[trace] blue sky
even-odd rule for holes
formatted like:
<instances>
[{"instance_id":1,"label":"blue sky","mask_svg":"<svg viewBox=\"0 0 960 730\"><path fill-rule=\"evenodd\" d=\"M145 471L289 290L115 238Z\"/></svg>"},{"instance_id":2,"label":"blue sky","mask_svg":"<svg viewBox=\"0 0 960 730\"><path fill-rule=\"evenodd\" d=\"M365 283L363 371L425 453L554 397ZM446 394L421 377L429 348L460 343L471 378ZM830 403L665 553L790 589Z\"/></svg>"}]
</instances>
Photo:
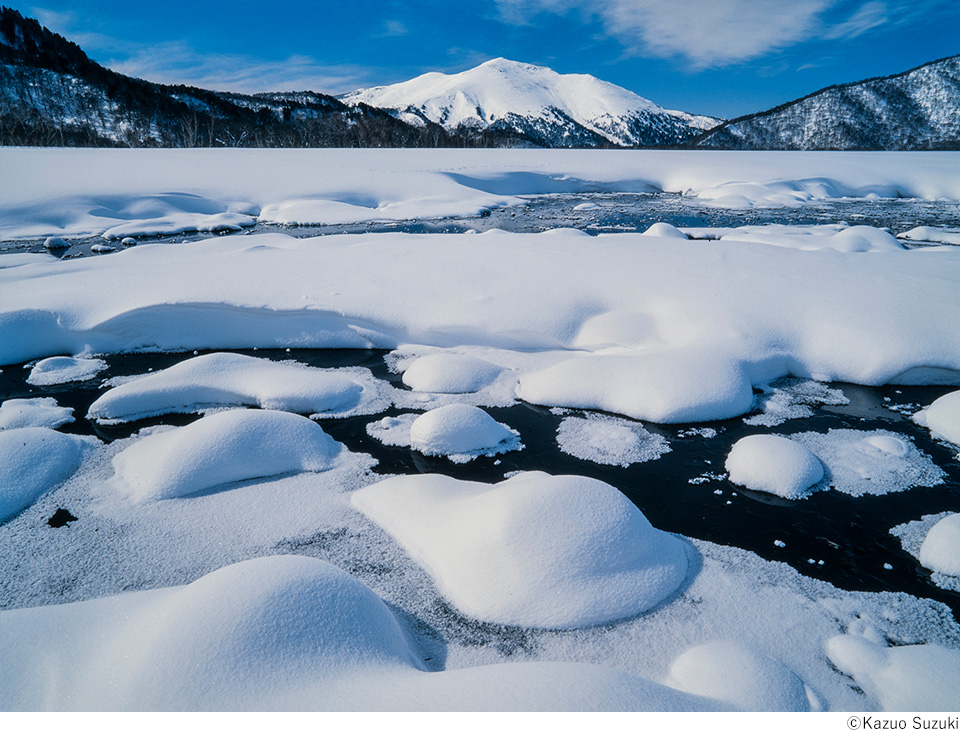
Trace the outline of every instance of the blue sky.
<instances>
[{"instance_id":1,"label":"blue sky","mask_svg":"<svg viewBox=\"0 0 960 730\"><path fill-rule=\"evenodd\" d=\"M562 73L587 73L622 86L669 108L726 117L759 111L833 84L900 72L934 59L960 53L960 4L955 0L599 0L340 0L249 2L245 0L176 0L135 3L128 0L45 0L34 6L7 2L11 6L79 44L94 60L124 73L155 81L246 92L309 89L332 93L405 80L428 71L459 72L496 56L548 66Z\"/></svg>"}]
</instances>

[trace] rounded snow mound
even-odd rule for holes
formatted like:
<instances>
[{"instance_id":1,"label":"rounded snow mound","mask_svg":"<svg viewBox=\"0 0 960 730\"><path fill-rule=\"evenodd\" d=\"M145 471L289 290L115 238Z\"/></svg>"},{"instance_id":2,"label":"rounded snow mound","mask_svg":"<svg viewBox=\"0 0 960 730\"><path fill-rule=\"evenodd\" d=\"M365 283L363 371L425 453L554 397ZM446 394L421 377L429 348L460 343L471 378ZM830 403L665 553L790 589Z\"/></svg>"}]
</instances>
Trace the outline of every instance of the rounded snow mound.
<instances>
[{"instance_id":1,"label":"rounded snow mound","mask_svg":"<svg viewBox=\"0 0 960 730\"><path fill-rule=\"evenodd\" d=\"M363 386L345 375L320 370L295 363L280 362L232 353L211 353L186 360L166 369L120 385L110 390L93 403L88 410L88 418L103 421L131 421L168 413L197 412L213 407L255 406L261 408L307 414L351 409L361 401Z\"/></svg>"},{"instance_id":2,"label":"rounded snow mound","mask_svg":"<svg viewBox=\"0 0 960 730\"><path fill-rule=\"evenodd\" d=\"M467 460L478 455L491 455L517 449L519 445L518 434L495 420L483 410L477 407L463 404L450 404L425 413L414 420L410 427L410 443L412 448L430 456L441 456L462 457Z\"/></svg>"},{"instance_id":3,"label":"rounded snow mound","mask_svg":"<svg viewBox=\"0 0 960 730\"><path fill-rule=\"evenodd\" d=\"M238 481L275 476L289 472L322 471L330 468L341 447L316 423L302 416L277 411L233 410L205 417L187 426L149 435L131 445L113 458L113 465L123 489L137 501L182 497Z\"/></svg>"},{"instance_id":4,"label":"rounded snow mound","mask_svg":"<svg viewBox=\"0 0 960 730\"><path fill-rule=\"evenodd\" d=\"M0 431L0 522L7 520L32 504L42 495L58 486L76 470L92 440L85 438L61 433L47 428L28 427Z\"/></svg>"},{"instance_id":5,"label":"rounded snow mound","mask_svg":"<svg viewBox=\"0 0 960 730\"><path fill-rule=\"evenodd\" d=\"M41 360L34 365L27 379L27 384L45 386L92 379L98 373L107 367L106 362L98 359L57 356Z\"/></svg>"},{"instance_id":6,"label":"rounded snow mound","mask_svg":"<svg viewBox=\"0 0 960 730\"><path fill-rule=\"evenodd\" d=\"M812 452L804 446L789 439L774 435L760 434L741 438L731 449L725 464L731 482L753 490L767 492L788 499L799 499L807 496L811 487L823 479L824 473L822 464Z\"/></svg>"},{"instance_id":7,"label":"rounded snow mound","mask_svg":"<svg viewBox=\"0 0 960 730\"><path fill-rule=\"evenodd\" d=\"M862 252L891 251L903 251L903 246L893 235L886 231L869 226L853 226L838 233L830 238L831 247L838 251L847 253Z\"/></svg>"},{"instance_id":8,"label":"rounded snow mound","mask_svg":"<svg viewBox=\"0 0 960 730\"><path fill-rule=\"evenodd\" d=\"M955 391L937 399L931 405L914 416L916 422L928 428L933 434L960 446L960 391Z\"/></svg>"},{"instance_id":9,"label":"rounded snow mound","mask_svg":"<svg viewBox=\"0 0 960 730\"><path fill-rule=\"evenodd\" d=\"M257 706L266 697L283 694L352 669L397 666L418 666L399 625L384 602L361 582L325 561L307 557L286 555L259 558L221 568L190 584L156 593L158 599L130 618L123 627L102 645L99 665L106 672L91 672L90 702L101 708L155 709L222 706L231 709L230 705Z\"/></svg>"},{"instance_id":10,"label":"rounded snow mound","mask_svg":"<svg viewBox=\"0 0 960 730\"><path fill-rule=\"evenodd\" d=\"M461 612L475 619L502 624L567 630L613 621L650 610L673 594L685 580L688 564L685 547L679 539L654 528L635 505L613 487L598 480L577 476L552 476L539 472L527 472L493 485L462 481L436 474L395 477L354 492L352 504L385 529L431 574L440 592Z\"/></svg>"},{"instance_id":11,"label":"rounded snow mound","mask_svg":"<svg viewBox=\"0 0 960 730\"><path fill-rule=\"evenodd\" d=\"M452 394L475 393L492 382L503 372L501 367L482 359L464 355L440 353L421 357L412 363L403 374L402 381L415 391Z\"/></svg>"},{"instance_id":12,"label":"rounded snow mound","mask_svg":"<svg viewBox=\"0 0 960 730\"><path fill-rule=\"evenodd\" d=\"M651 225L642 235L653 236L665 238L676 238L688 240L688 236L671 224L663 222L658 222Z\"/></svg>"},{"instance_id":13,"label":"rounded snow mound","mask_svg":"<svg viewBox=\"0 0 960 730\"><path fill-rule=\"evenodd\" d=\"M59 406L53 397L26 399L13 399L5 401L0 405L0 430L33 427L55 428L74 421L72 408Z\"/></svg>"},{"instance_id":14,"label":"rounded snow mound","mask_svg":"<svg viewBox=\"0 0 960 730\"><path fill-rule=\"evenodd\" d=\"M693 647L679 656L672 665L666 684L682 691L730 703L741 710L771 712L798 712L812 709L806 685L797 675L779 661L736 642L719 641Z\"/></svg>"},{"instance_id":15,"label":"rounded snow mound","mask_svg":"<svg viewBox=\"0 0 960 730\"><path fill-rule=\"evenodd\" d=\"M951 514L938 521L929 531L920 547L919 560L922 565L930 570L952 576L960 577L960 514Z\"/></svg>"}]
</instances>

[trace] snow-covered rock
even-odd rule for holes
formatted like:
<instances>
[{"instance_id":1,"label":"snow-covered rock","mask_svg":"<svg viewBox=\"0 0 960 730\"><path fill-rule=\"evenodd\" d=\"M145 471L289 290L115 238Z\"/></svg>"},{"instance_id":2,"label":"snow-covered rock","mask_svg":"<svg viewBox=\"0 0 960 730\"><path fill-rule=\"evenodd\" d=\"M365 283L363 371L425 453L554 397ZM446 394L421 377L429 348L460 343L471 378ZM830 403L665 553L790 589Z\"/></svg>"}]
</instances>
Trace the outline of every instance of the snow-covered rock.
<instances>
[{"instance_id":1,"label":"snow-covered rock","mask_svg":"<svg viewBox=\"0 0 960 730\"><path fill-rule=\"evenodd\" d=\"M150 434L133 443L113 458L118 490L137 501L177 498L202 492L236 482L300 471L323 471L331 467L341 448L317 423L301 416L278 411L234 410L208 416L186 426Z\"/></svg>"},{"instance_id":2,"label":"snow-covered rock","mask_svg":"<svg viewBox=\"0 0 960 730\"><path fill-rule=\"evenodd\" d=\"M363 385L340 373L324 371L294 363L280 362L231 353L213 353L192 358L160 371L112 388L92 404L88 411L88 418L103 421L131 421L166 413L184 412L188 413L216 407L249 406L307 414L350 411L360 403L364 390Z\"/></svg>"},{"instance_id":3,"label":"snow-covered rock","mask_svg":"<svg viewBox=\"0 0 960 730\"><path fill-rule=\"evenodd\" d=\"M913 418L917 423L928 428L934 435L960 446L960 391L955 391L937 399L928 407L915 414Z\"/></svg>"},{"instance_id":4,"label":"snow-covered rock","mask_svg":"<svg viewBox=\"0 0 960 730\"><path fill-rule=\"evenodd\" d=\"M688 239L687 235L673 225L663 222L657 222L647 228L642 235L653 236L664 238L671 238Z\"/></svg>"},{"instance_id":5,"label":"snow-covered rock","mask_svg":"<svg viewBox=\"0 0 960 730\"><path fill-rule=\"evenodd\" d=\"M0 404L0 430L36 427L55 429L60 426L74 421L72 408L59 406L54 398L49 397L25 399L10 399Z\"/></svg>"},{"instance_id":6,"label":"snow-covered rock","mask_svg":"<svg viewBox=\"0 0 960 730\"><path fill-rule=\"evenodd\" d=\"M43 359L34 364L26 381L32 385L48 386L91 379L108 366L106 362L100 359L63 356L58 356Z\"/></svg>"},{"instance_id":7,"label":"snow-covered rock","mask_svg":"<svg viewBox=\"0 0 960 730\"><path fill-rule=\"evenodd\" d=\"M615 488L591 478L572 476L551 476L538 472L526 472L494 485L467 482L436 474L392 478L353 493L353 504L391 534L432 576L439 590L456 608L473 619L503 624L549 628L571 628L609 622L651 609L677 591L687 573L687 556L681 540L653 528L640 511Z\"/></svg>"},{"instance_id":8,"label":"snow-covered rock","mask_svg":"<svg viewBox=\"0 0 960 730\"><path fill-rule=\"evenodd\" d=\"M823 465L811 451L802 445L784 437L767 434L746 436L735 443L724 463L731 482L753 490L767 492L788 499L799 499L807 496L811 488L824 478Z\"/></svg>"},{"instance_id":9,"label":"snow-covered rock","mask_svg":"<svg viewBox=\"0 0 960 730\"><path fill-rule=\"evenodd\" d=\"M45 239L44 244L45 248L52 250L62 250L70 247L70 244L63 240L61 237L51 236Z\"/></svg>"},{"instance_id":10,"label":"snow-covered rock","mask_svg":"<svg viewBox=\"0 0 960 730\"><path fill-rule=\"evenodd\" d=\"M35 428L31 427L0 431L0 522L5 521L32 504L41 496L57 487L78 468L87 450L96 439L80 437L61 433L47 428Z\"/></svg>"},{"instance_id":11,"label":"snow-covered rock","mask_svg":"<svg viewBox=\"0 0 960 730\"><path fill-rule=\"evenodd\" d=\"M438 353L419 357L407 367L402 376L402 381L415 391L438 393L460 394L477 392L495 380L503 370L499 366L482 359L464 355Z\"/></svg>"},{"instance_id":12,"label":"snow-covered rock","mask_svg":"<svg viewBox=\"0 0 960 730\"><path fill-rule=\"evenodd\" d=\"M919 554L919 561L925 567L933 571L960 578L960 514L951 514L941 519L929 530L920 547Z\"/></svg>"},{"instance_id":13,"label":"snow-covered rock","mask_svg":"<svg viewBox=\"0 0 960 730\"><path fill-rule=\"evenodd\" d=\"M427 412L412 421L409 434L411 448L430 456L446 456L456 461L467 461L479 455L489 456L522 448L517 432L496 421L483 410L477 407L463 404L450 404Z\"/></svg>"}]
</instances>

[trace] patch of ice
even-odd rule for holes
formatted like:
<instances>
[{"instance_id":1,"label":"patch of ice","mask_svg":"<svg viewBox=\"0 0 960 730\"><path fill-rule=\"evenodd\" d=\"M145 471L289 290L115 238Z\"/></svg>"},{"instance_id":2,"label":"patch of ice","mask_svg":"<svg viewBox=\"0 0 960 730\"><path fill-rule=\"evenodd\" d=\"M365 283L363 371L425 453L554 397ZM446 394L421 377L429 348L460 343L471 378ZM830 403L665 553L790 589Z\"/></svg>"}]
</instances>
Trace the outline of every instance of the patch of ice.
<instances>
[{"instance_id":1,"label":"patch of ice","mask_svg":"<svg viewBox=\"0 0 960 730\"><path fill-rule=\"evenodd\" d=\"M806 497L813 486L824 478L823 466L812 452L802 445L781 436L761 434L744 437L735 443L727 458L724 467L728 470L730 481L753 490L767 492L788 499L798 499Z\"/></svg>"},{"instance_id":2,"label":"patch of ice","mask_svg":"<svg viewBox=\"0 0 960 730\"><path fill-rule=\"evenodd\" d=\"M826 476L825 485L851 496L876 495L902 491L912 488L934 486L943 482L944 472L905 436L885 430L863 431L848 429L831 429L825 434L807 432L790 435L790 439L806 447L823 463Z\"/></svg>"},{"instance_id":3,"label":"patch of ice","mask_svg":"<svg viewBox=\"0 0 960 730\"><path fill-rule=\"evenodd\" d=\"M675 592L687 574L687 555L681 541L652 527L640 511L615 488L591 478L528 472L494 485L460 481L440 474L392 478L353 493L353 504L391 534L432 576L442 594L461 612L475 619L502 624L551 628L571 628L609 622L651 609Z\"/></svg>"},{"instance_id":4,"label":"patch of ice","mask_svg":"<svg viewBox=\"0 0 960 730\"><path fill-rule=\"evenodd\" d=\"M502 368L485 360L465 355L438 353L416 358L403 372L402 381L415 391L452 394L475 393L491 383L501 374Z\"/></svg>"},{"instance_id":5,"label":"patch of ice","mask_svg":"<svg viewBox=\"0 0 960 730\"><path fill-rule=\"evenodd\" d=\"M107 367L107 363L101 359L63 356L57 356L44 359L34 364L26 382L32 385L47 386L79 381L85 381L91 379Z\"/></svg>"},{"instance_id":6,"label":"patch of ice","mask_svg":"<svg viewBox=\"0 0 960 730\"><path fill-rule=\"evenodd\" d=\"M763 387L763 393L759 398L759 403L762 413L744 419L745 424L771 427L780 425L787 420L811 417L813 413L813 408L825 405L846 405L850 402L839 389L831 388L823 383L807 380L798 380L794 378L784 378Z\"/></svg>"},{"instance_id":7,"label":"patch of ice","mask_svg":"<svg viewBox=\"0 0 960 730\"><path fill-rule=\"evenodd\" d=\"M931 431L933 435L960 446L960 391L955 391L937 399L929 406L914 415L913 420Z\"/></svg>"},{"instance_id":8,"label":"patch of ice","mask_svg":"<svg viewBox=\"0 0 960 730\"><path fill-rule=\"evenodd\" d=\"M672 665L666 684L679 690L729 703L740 710L758 712L801 712L819 708L819 703L811 703L813 694L798 676L782 663L738 642L719 641L692 647L679 656Z\"/></svg>"},{"instance_id":9,"label":"patch of ice","mask_svg":"<svg viewBox=\"0 0 960 730\"><path fill-rule=\"evenodd\" d=\"M663 436L649 432L641 424L627 420L590 413L585 418L573 417L564 418L557 429L557 442L560 450L576 458L601 464L626 467L632 464L653 460L672 450Z\"/></svg>"},{"instance_id":10,"label":"patch of ice","mask_svg":"<svg viewBox=\"0 0 960 730\"><path fill-rule=\"evenodd\" d=\"M279 411L235 410L207 416L187 426L151 434L135 442L113 458L117 479L117 489L138 502L188 496L240 481L270 477L297 471L323 471L330 468L341 447L314 422L304 417Z\"/></svg>"},{"instance_id":11,"label":"patch of ice","mask_svg":"<svg viewBox=\"0 0 960 730\"><path fill-rule=\"evenodd\" d=\"M458 463L464 463L480 456L488 456L523 449L518 432L496 421L482 409L464 404L450 404L424 413L410 423L409 439L411 448L429 456L445 456Z\"/></svg>"},{"instance_id":12,"label":"patch of ice","mask_svg":"<svg viewBox=\"0 0 960 730\"><path fill-rule=\"evenodd\" d=\"M933 644L887 647L859 636L841 635L827 641L825 647L828 658L842 672L852 677L863 690L880 705L881 710L888 712L950 712L956 710L957 698L960 694L960 651Z\"/></svg>"},{"instance_id":13,"label":"patch of ice","mask_svg":"<svg viewBox=\"0 0 960 730\"><path fill-rule=\"evenodd\" d=\"M26 399L10 399L0 404L0 430L33 427L40 427L54 429L60 426L74 421L72 408L59 406L54 398L49 397Z\"/></svg>"},{"instance_id":14,"label":"patch of ice","mask_svg":"<svg viewBox=\"0 0 960 730\"><path fill-rule=\"evenodd\" d=\"M97 440L65 434L46 428L29 427L0 431L0 522L6 521L36 501L41 495L54 489L71 475L79 466L87 450Z\"/></svg>"},{"instance_id":15,"label":"patch of ice","mask_svg":"<svg viewBox=\"0 0 960 730\"><path fill-rule=\"evenodd\" d=\"M90 406L87 417L101 422L127 422L167 413L196 412L215 407L248 406L327 416L341 416L380 410L386 406L369 371L364 369L331 371L320 370L293 362L280 362L231 353L213 353L188 359L164 370L122 384L108 391Z\"/></svg>"}]
</instances>

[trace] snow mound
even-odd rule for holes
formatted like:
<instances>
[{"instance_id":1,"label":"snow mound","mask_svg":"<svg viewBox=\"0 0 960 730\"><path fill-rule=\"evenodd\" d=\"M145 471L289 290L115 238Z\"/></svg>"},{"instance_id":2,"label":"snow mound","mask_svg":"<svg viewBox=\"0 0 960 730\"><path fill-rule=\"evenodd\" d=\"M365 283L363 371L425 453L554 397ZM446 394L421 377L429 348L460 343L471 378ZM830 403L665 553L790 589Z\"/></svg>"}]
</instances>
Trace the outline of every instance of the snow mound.
<instances>
[{"instance_id":1,"label":"snow mound","mask_svg":"<svg viewBox=\"0 0 960 730\"><path fill-rule=\"evenodd\" d=\"M889 232L869 226L849 226L841 224L798 226L779 224L769 224L760 226L746 226L730 229L717 229L712 233L721 241L758 243L780 247L811 251L835 251L845 253L855 253L885 251L903 251L903 246Z\"/></svg>"},{"instance_id":2,"label":"snow mound","mask_svg":"<svg viewBox=\"0 0 960 730\"><path fill-rule=\"evenodd\" d=\"M920 226L898 234L896 238L913 241L936 243L951 245L960 245L960 229L954 228L942 228L927 226Z\"/></svg>"},{"instance_id":3,"label":"snow mound","mask_svg":"<svg viewBox=\"0 0 960 730\"><path fill-rule=\"evenodd\" d=\"M560 450L576 458L601 464L626 467L632 464L654 460L672 450L663 436L649 432L640 424L622 419L594 414L587 414L586 418L570 417L564 419L557 429L557 442Z\"/></svg>"},{"instance_id":4,"label":"snow mound","mask_svg":"<svg viewBox=\"0 0 960 730\"><path fill-rule=\"evenodd\" d=\"M664 238L678 238L687 240L688 236L673 225L663 222L658 222L651 225L642 235L653 236Z\"/></svg>"},{"instance_id":5,"label":"snow mound","mask_svg":"<svg viewBox=\"0 0 960 730\"><path fill-rule=\"evenodd\" d=\"M61 237L51 236L45 239L44 243L44 247L50 250L61 250L69 248L70 244L63 240Z\"/></svg>"},{"instance_id":6,"label":"snow mound","mask_svg":"<svg viewBox=\"0 0 960 730\"><path fill-rule=\"evenodd\" d=\"M202 492L231 483L301 471L323 471L331 467L341 448L318 424L304 417L277 411L235 410L207 416L187 426L151 434L132 444L113 458L113 465L119 482L118 487L136 501L177 498Z\"/></svg>"},{"instance_id":7,"label":"snow mound","mask_svg":"<svg viewBox=\"0 0 960 730\"><path fill-rule=\"evenodd\" d=\"M956 445L960 445L960 391L956 391L936 399L930 406L914 415L913 420L919 424L927 428L935 435Z\"/></svg>"},{"instance_id":8,"label":"snow mound","mask_svg":"<svg viewBox=\"0 0 960 730\"><path fill-rule=\"evenodd\" d=\"M955 514L951 512L943 512L924 516L919 519L898 525L889 530L890 534L898 538L904 551L923 564L921 558L921 551L928 535L934 527ZM940 571L932 565L950 568L955 567L950 563L956 560L956 556L948 557L946 551L952 542L951 534L957 522L951 520L932 544L932 550L928 546L928 559L933 559L931 565L926 565L932 572L930 578L934 584L945 590L960 592L960 573L952 574ZM954 550L958 549L954 542Z\"/></svg>"},{"instance_id":9,"label":"snow mound","mask_svg":"<svg viewBox=\"0 0 960 730\"><path fill-rule=\"evenodd\" d=\"M97 374L107 367L107 363L101 359L58 356L41 360L34 365L27 379L27 383L34 385L47 386L92 379Z\"/></svg>"},{"instance_id":10,"label":"snow mound","mask_svg":"<svg viewBox=\"0 0 960 730\"><path fill-rule=\"evenodd\" d=\"M404 372L402 378L403 382L415 391L452 394L475 393L494 381L502 371L501 367L482 359L464 355L438 353L417 358Z\"/></svg>"},{"instance_id":11,"label":"snow mound","mask_svg":"<svg viewBox=\"0 0 960 730\"><path fill-rule=\"evenodd\" d=\"M922 542L919 552L919 561L925 567L933 571L955 577L960 577L960 514L955 513L944 517L931 528Z\"/></svg>"},{"instance_id":12,"label":"snow mound","mask_svg":"<svg viewBox=\"0 0 960 730\"><path fill-rule=\"evenodd\" d=\"M125 422L175 412L196 412L215 407L249 406L307 414L350 411L360 404L364 389L360 383L342 374L322 371L295 363L279 362L231 353L213 353L189 359L166 369L123 384L108 391L90 406L87 417L98 421Z\"/></svg>"},{"instance_id":13,"label":"snow mound","mask_svg":"<svg viewBox=\"0 0 960 730\"><path fill-rule=\"evenodd\" d=\"M47 428L18 428L11 430L0 431L0 522L6 521L35 502L39 497L55 488L69 477L79 466L87 450L95 440L61 433Z\"/></svg>"},{"instance_id":14,"label":"snow mound","mask_svg":"<svg viewBox=\"0 0 960 730\"><path fill-rule=\"evenodd\" d=\"M746 436L735 443L727 458L725 464L730 481L746 488L770 493L788 499L799 499L807 496L811 488L824 478L823 466L814 454L804 446L781 436L766 434Z\"/></svg>"},{"instance_id":15,"label":"snow mound","mask_svg":"<svg viewBox=\"0 0 960 730\"><path fill-rule=\"evenodd\" d=\"M60 426L74 421L72 408L59 406L53 397L27 399L11 399L0 404L0 430L39 427L54 429Z\"/></svg>"},{"instance_id":16,"label":"snow mound","mask_svg":"<svg viewBox=\"0 0 960 730\"><path fill-rule=\"evenodd\" d=\"M498 422L479 407L461 404L451 404L426 412L410 424L410 444L412 448L429 456L446 456L455 461L468 461L480 455L490 456L522 448L517 432Z\"/></svg>"},{"instance_id":17,"label":"snow mound","mask_svg":"<svg viewBox=\"0 0 960 730\"><path fill-rule=\"evenodd\" d=\"M598 480L576 476L550 476L540 472L526 472L494 485L469 482L435 474L395 477L354 492L352 504L392 535L411 556L425 567L446 599L468 617L500 624L565 629L610 622L650 610L675 592L687 575L687 556L682 541L652 527L640 511L616 489Z\"/></svg>"},{"instance_id":18,"label":"snow mound","mask_svg":"<svg viewBox=\"0 0 960 730\"><path fill-rule=\"evenodd\" d=\"M590 355L568 359L546 369L522 375L517 388L517 396L528 402L542 405L597 410L624 415L634 419L663 423L677 423L719 420L741 415L750 409L753 402L752 387L740 364L693 351L632 355Z\"/></svg>"},{"instance_id":19,"label":"snow mound","mask_svg":"<svg viewBox=\"0 0 960 730\"><path fill-rule=\"evenodd\" d=\"M672 665L666 684L682 691L727 702L741 710L757 712L799 712L812 710L808 689L800 678L780 662L743 644L729 641L717 641L691 648L678 657Z\"/></svg>"},{"instance_id":20,"label":"snow mound","mask_svg":"<svg viewBox=\"0 0 960 730\"><path fill-rule=\"evenodd\" d=\"M829 487L852 496L879 495L906 490L915 487L935 486L943 482L944 472L905 436L884 430L862 431L851 429L830 429L827 434L808 432L793 434L788 438L809 449L823 464Z\"/></svg>"},{"instance_id":21,"label":"snow mound","mask_svg":"<svg viewBox=\"0 0 960 730\"><path fill-rule=\"evenodd\" d=\"M843 635L828 639L825 647L828 658L840 671L852 677L865 693L879 703L881 710L889 712L902 711L955 712L960 694L960 652L938 645L917 645L886 647L859 636Z\"/></svg>"}]
</instances>

